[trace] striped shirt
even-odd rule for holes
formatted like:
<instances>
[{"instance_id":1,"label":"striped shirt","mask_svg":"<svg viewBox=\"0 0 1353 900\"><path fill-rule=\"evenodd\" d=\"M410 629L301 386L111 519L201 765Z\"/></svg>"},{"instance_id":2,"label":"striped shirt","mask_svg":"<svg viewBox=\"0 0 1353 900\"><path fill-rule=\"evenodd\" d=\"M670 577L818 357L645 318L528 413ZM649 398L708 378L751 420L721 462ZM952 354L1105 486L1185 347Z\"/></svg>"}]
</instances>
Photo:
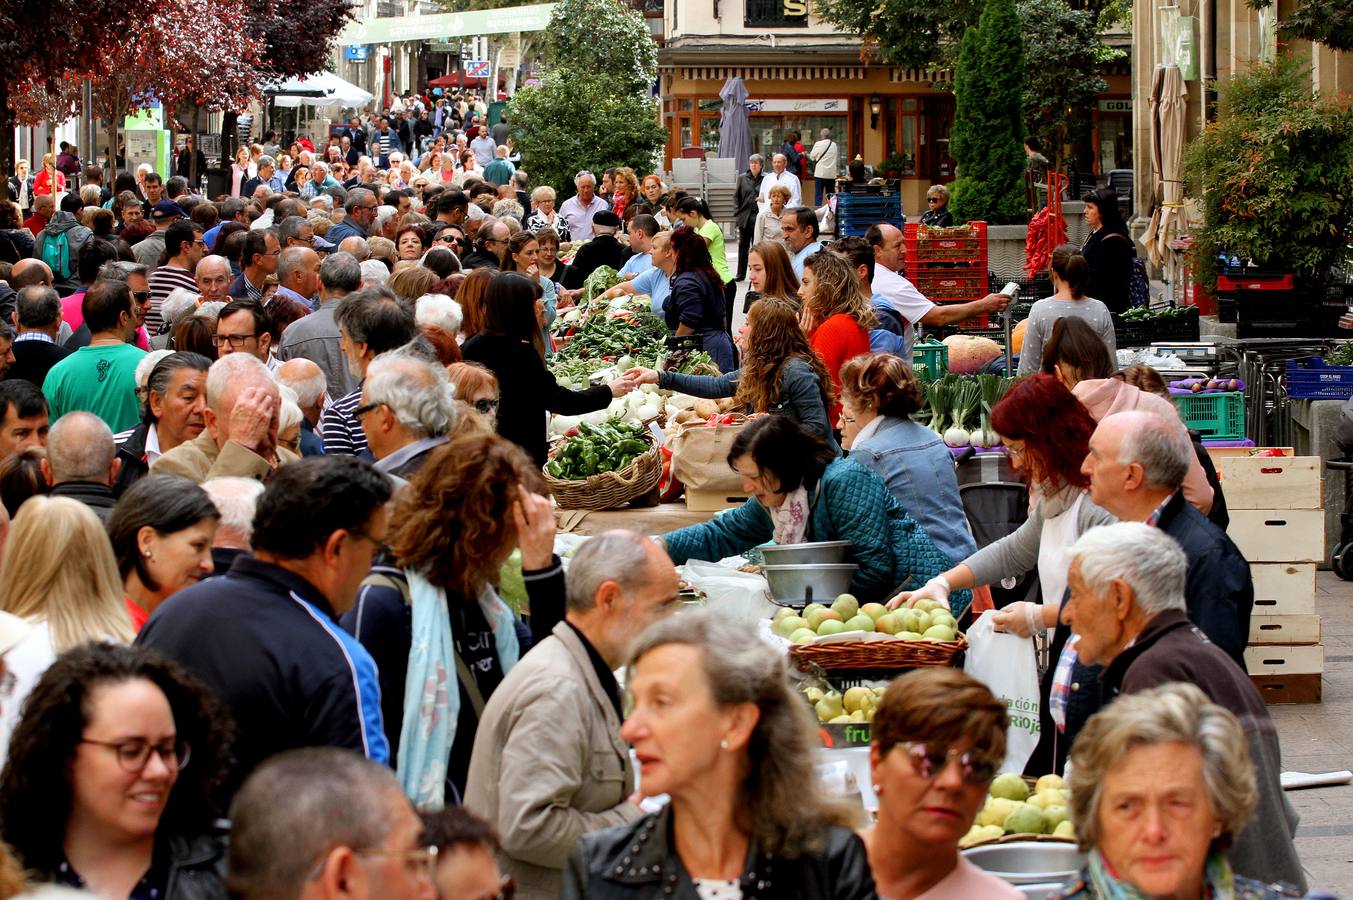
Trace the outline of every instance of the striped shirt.
<instances>
[{"instance_id":1,"label":"striped shirt","mask_svg":"<svg viewBox=\"0 0 1353 900\"><path fill-rule=\"evenodd\" d=\"M359 422L352 414L360 405L362 387L360 382L356 389L331 404L321 417L320 430L324 441L326 456L339 454L357 456L368 450L366 437Z\"/></svg>"},{"instance_id":2,"label":"striped shirt","mask_svg":"<svg viewBox=\"0 0 1353 900\"><path fill-rule=\"evenodd\" d=\"M154 269L147 278L151 297L151 305L144 324L148 335L155 335L159 333L163 324L161 309L164 301L175 288L183 288L198 294L198 288L193 274L184 269L171 265L167 265Z\"/></svg>"}]
</instances>

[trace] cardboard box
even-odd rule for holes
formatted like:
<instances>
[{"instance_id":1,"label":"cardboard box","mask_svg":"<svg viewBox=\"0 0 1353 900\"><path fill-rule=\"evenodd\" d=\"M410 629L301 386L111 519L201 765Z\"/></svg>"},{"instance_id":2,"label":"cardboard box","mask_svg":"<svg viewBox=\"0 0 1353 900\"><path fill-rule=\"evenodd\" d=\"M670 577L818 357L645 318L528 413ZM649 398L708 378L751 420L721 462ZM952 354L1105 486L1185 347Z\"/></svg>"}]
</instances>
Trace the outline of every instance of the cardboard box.
<instances>
[{"instance_id":1,"label":"cardboard box","mask_svg":"<svg viewBox=\"0 0 1353 900\"><path fill-rule=\"evenodd\" d=\"M1251 676L1266 675L1319 674L1323 673L1324 655L1324 646L1320 644L1296 646L1268 646L1248 647L1244 652L1246 668Z\"/></svg>"},{"instance_id":2,"label":"cardboard box","mask_svg":"<svg viewBox=\"0 0 1353 900\"><path fill-rule=\"evenodd\" d=\"M1254 589L1254 602L1253 615L1275 616L1282 615L1311 615L1316 613L1316 563L1257 563L1250 565Z\"/></svg>"},{"instance_id":3,"label":"cardboard box","mask_svg":"<svg viewBox=\"0 0 1353 900\"><path fill-rule=\"evenodd\" d=\"M738 506L747 500L750 495L717 491L709 491L686 488L685 493L687 510L712 512Z\"/></svg>"},{"instance_id":4,"label":"cardboard box","mask_svg":"<svg viewBox=\"0 0 1353 900\"><path fill-rule=\"evenodd\" d=\"M1261 510L1231 509L1228 534L1249 562L1320 562L1324 556L1324 510L1265 509Z\"/></svg>"},{"instance_id":5,"label":"cardboard box","mask_svg":"<svg viewBox=\"0 0 1353 900\"><path fill-rule=\"evenodd\" d=\"M1251 615L1250 624L1249 645L1303 645L1318 644L1321 639L1321 617L1317 615Z\"/></svg>"},{"instance_id":6,"label":"cardboard box","mask_svg":"<svg viewBox=\"0 0 1353 900\"><path fill-rule=\"evenodd\" d=\"M1228 510L1299 509L1323 509L1322 478L1322 463L1319 457L1303 456L1275 458L1254 457L1242 458L1220 458L1216 465Z\"/></svg>"}]
</instances>

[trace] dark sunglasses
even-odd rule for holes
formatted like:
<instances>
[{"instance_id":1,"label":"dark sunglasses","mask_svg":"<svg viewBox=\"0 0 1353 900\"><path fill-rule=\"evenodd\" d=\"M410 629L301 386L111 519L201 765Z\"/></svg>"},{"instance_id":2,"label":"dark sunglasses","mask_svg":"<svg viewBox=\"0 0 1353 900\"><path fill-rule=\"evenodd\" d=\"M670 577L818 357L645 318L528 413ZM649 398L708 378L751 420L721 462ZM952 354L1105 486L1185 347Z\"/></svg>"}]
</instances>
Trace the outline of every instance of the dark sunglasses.
<instances>
[{"instance_id":1,"label":"dark sunglasses","mask_svg":"<svg viewBox=\"0 0 1353 900\"><path fill-rule=\"evenodd\" d=\"M479 413L487 415L492 412L496 412L499 407L499 401L492 399L481 399L474 401L473 406Z\"/></svg>"},{"instance_id":2,"label":"dark sunglasses","mask_svg":"<svg viewBox=\"0 0 1353 900\"><path fill-rule=\"evenodd\" d=\"M991 781L999 767L999 762L972 751L959 752L951 748L931 745L921 742L906 742L901 745L907 754L918 777L928 780L935 779L944 769L951 758L958 761L962 778L967 784L984 785Z\"/></svg>"},{"instance_id":3,"label":"dark sunglasses","mask_svg":"<svg viewBox=\"0 0 1353 900\"><path fill-rule=\"evenodd\" d=\"M352 412L352 419L359 420L379 408L386 405L384 402L376 402L357 407Z\"/></svg>"},{"instance_id":4,"label":"dark sunglasses","mask_svg":"<svg viewBox=\"0 0 1353 900\"><path fill-rule=\"evenodd\" d=\"M926 198L928 203L936 203L940 202L940 198L935 197Z\"/></svg>"},{"instance_id":5,"label":"dark sunglasses","mask_svg":"<svg viewBox=\"0 0 1353 900\"><path fill-rule=\"evenodd\" d=\"M134 291L130 292L137 302L141 304L148 302L151 298L151 293L148 289L147 291Z\"/></svg>"}]
</instances>

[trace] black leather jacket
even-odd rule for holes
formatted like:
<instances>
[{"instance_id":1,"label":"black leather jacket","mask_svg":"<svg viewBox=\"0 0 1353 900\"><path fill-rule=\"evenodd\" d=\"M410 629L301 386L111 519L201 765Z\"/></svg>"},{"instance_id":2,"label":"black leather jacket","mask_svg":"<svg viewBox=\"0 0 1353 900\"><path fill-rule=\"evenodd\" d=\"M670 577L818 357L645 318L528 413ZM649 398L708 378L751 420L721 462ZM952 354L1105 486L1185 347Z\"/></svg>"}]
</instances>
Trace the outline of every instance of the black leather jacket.
<instances>
[{"instance_id":1,"label":"black leather jacket","mask_svg":"<svg viewBox=\"0 0 1353 900\"><path fill-rule=\"evenodd\" d=\"M579 842L564 874L560 900L650 900L697 897L696 887L674 851L670 807L631 823L585 835ZM843 827L830 828L823 851L793 859L772 858L752 849L740 884L743 900L874 900L877 896L864 845L858 836Z\"/></svg>"}]
</instances>

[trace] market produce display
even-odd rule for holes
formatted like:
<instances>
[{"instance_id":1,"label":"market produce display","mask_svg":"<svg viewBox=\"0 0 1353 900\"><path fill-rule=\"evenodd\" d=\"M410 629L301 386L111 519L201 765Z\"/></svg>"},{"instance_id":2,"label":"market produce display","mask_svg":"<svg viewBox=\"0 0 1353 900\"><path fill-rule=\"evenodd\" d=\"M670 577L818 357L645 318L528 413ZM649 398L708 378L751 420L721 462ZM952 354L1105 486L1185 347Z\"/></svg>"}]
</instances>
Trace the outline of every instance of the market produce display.
<instances>
[{"instance_id":1,"label":"market produce display","mask_svg":"<svg viewBox=\"0 0 1353 900\"><path fill-rule=\"evenodd\" d=\"M593 425L586 422L579 423L562 444L553 452L552 457L545 465L545 471L554 478L565 480L579 480L604 472L616 472L624 470L640 455L648 451L650 446L646 429L641 425L625 423L617 419L612 419L601 425Z\"/></svg>"},{"instance_id":2,"label":"market produce display","mask_svg":"<svg viewBox=\"0 0 1353 900\"><path fill-rule=\"evenodd\" d=\"M1353 341L1345 341L1337 344L1328 350L1323 357L1327 365L1340 366L1353 366Z\"/></svg>"},{"instance_id":3,"label":"market produce display","mask_svg":"<svg viewBox=\"0 0 1353 900\"><path fill-rule=\"evenodd\" d=\"M951 373L924 386L927 407L913 417L941 435L947 445L956 448L968 447L985 448L1000 446L1000 439L990 427L990 416L993 408L1014 384L1015 377L987 374L966 377Z\"/></svg>"},{"instance_id":4,"label":"market produce display","mask_svg":"<svg viewBox=\"0 0 1353 900\"><path fill-rule=\"evenodd\" d=\"M1235 378L1197 378L1177 381L1171 384L1169 388L1171 394L1190 394L1244 391L1246 385L1242 380Z\"/></svg>"},{"instance_id":5,"label":"market produce display","mask_svg":"<svg viewBox=\"0 0 1353 900\"><path fill-rule=\"evenodd\" d=\"M1038 779L1032 790L1020 774L1003 773L993 780L984 806L970 830L958 843L961 848L1014 834L1045 835L1071 840L1075 840L1075 831L1069 815L1070 792L1060 775L1045 775Z\"/></svg>"},{"instance_id":6,"label":"market produce display","mask_svg":"<svg viewBox=\"0 0 1353 900\"><path fill-rule=\"evenodd\" d=\"M957 623L950 611L938 602L925 599L918 601L915 608L890 611L882 604L868 603L861 606L852 594L842 594L829 606L819 603L810 603L799 613L791 607L781 608L772 619L772 631L794 644L812 644L817 638L856 632L863 634L876 633L891 635L903 640L954 641L957 636Z\"/></svg>"},{"instance_id":7,"label":"market produce display","mask_svg":"<svg viewBox=\"0 0 1353 900\"><path fill-rule=\"evenodd\" d=\"M1169 322L1183 319L1188 317L1194 307L1182 306L1171 306L1153 307L1141 306L1131 308L1118 315L1119 320L1126 322Z\"/></svg>"},{"instance_id":8,"label":"market produce display","mask_svg":"<svg viewBox=\"0 0 1353 900\"><path fill-rule=\"evenodd\" d=\"M968 375L975 374L992 361L1003 355L1003 350L997 342L989 338L958 334L954 334L945 338L943 342L948 348L948 371L955 374Z\"/></svg>"},{"instance_id":9,"label":"market produce display","mask_svg":"<svg viewBox=\"0 0 1353 900\"><path fill-rule=\"evenodd\" d=\"M595 302L589 301L560 314L552 327L553 334L568 341L549 359L549 368L561 386L580 391L595 383L611 380L634 366L657 369L666 368L688 374L717 374L709 355L701 351L669 351L666 341L670 334L664 322L651 312L650 299L647 295L625 296L603 301L599 296L606 288L601 286ZM604 271L614 272L603 267L589 277L589 281ZM595 285L605 285L609 278L601 277Z\"/></svg>"},{"instance_id":10,"label":"market produce display","mask_svg":"<svg viewBox=\"0 0 1353 900\"><path fill-rule=\"evenodd\" d=\"M825 690L814 685L803 689L804 696L813 706L820 724L833 724L872 723L875 712L882 700L886 687L873 687L857 686L848 688L843 692L829 688Z\"/></svg>"}]
</instances>

